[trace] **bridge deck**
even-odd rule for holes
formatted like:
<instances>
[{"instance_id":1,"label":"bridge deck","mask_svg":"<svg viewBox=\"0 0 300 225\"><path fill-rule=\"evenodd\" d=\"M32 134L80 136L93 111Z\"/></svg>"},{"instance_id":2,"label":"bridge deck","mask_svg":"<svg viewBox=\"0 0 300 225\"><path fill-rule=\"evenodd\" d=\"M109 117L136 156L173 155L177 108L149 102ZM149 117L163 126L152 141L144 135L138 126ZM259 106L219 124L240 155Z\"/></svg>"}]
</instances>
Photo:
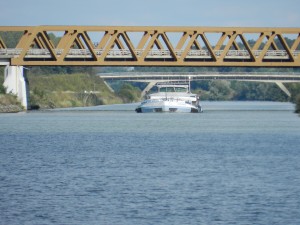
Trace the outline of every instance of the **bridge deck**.
<instances>
[{"instance_id":1,"label":"bridge deck","mask_svg":"<svg viewBox=\"0 0 300 225\"><path fill-rule=\"evenodd\" d=\"M51 52L46 49L32 49L27 51L24 59L48 59L52 58ZM76 59L81 58L92 59L93 57L92 52L88 50L84 49L70 49L65 58L72 59ZM189 50L185 58L186 60L190 59L199 60L205 60L211 59L212 56L209 51L205 50ZM288 52L284 50L268 50L263 58L263 59L276 60L288 60L289 58ZM129 50L110 50L107 54L106 58L122 60L123 59L132 59L133 55ZM224 59L233 59L240 60L251 59L251 55L247 51L243 50L229 50L226 55ZM146 59L172 59L171 51L167 50L152 50L147 53ZM18 58L23 50L21 49L0 49L0 58L5 58L9 59L14 58ZM104 49L94 49L95 54L100 57L104 53ZM223 54L224 50L218 50L213 52L218 59ZM173 50L178 58L182 58L183 50ZM53 49L57 56L60 56L65 51L62 49ZM300 51L295 49L291 54L296 58L298 58ZM144 50L135 50L135 55L140 56L144 54ZM255 58L259 57L262 51L261 50L253 51Z\"/></svg>"},{"instance_id":2,"label":"bridge deck","mask_svg":"<svg viewBox=\"0 0 300 225\"><path fill-rule=\"evenodd\" d=\"M234 80L253 81L276 82L274 81L287 82L300 82L300 73L239 73L215 73L211 72L203 73L177 73L155 72L151 73L127 72L121 73L106 73L98 74L102 79L109 80L118 80L140 82L163 81L182 81L213 80L217 79L226 80Z\"/></svg>"}]
</instances>

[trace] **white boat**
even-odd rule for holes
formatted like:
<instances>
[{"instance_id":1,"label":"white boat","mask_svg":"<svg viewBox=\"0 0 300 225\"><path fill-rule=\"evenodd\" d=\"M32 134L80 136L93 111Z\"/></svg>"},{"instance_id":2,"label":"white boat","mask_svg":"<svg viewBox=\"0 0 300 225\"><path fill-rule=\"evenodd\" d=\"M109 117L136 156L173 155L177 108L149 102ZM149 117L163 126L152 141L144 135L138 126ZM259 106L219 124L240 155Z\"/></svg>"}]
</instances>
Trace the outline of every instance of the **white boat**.
<instances>
[{"instance_id":1,"label":"white boat","mask_svg":"<svg viewBox=\"0 0 300 225\"><path fill-rule=\"evenodd\" d=\"M159 92L147 95L145 100L137 107L135 111L139 113L154 112L174 112L195 113L202 112L202 108L199 101L199 95L190 93L190 85L184 84L172 84L168 83L166 84L157 84L158 91Z\"/></svg>"}]
</instances>

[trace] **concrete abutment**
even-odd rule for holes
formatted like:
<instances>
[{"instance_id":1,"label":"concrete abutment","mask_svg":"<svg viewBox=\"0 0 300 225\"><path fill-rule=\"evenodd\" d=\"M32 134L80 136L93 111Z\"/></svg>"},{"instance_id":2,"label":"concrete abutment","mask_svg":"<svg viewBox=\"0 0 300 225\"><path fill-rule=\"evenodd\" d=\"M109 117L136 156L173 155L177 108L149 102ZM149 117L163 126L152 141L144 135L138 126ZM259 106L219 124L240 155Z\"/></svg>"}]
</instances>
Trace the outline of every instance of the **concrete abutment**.
<instances>
[{"instance_id":1,"label":"concrete abutment","mask_svg":"<svg viewBox=\"0 0 300 225\"><path fill-rule=\"evenodd\" d=\"M3 84L6 89L6 92L9 93L16 95L18 100L22 103L21 104L26 110L29 109L29 91L28 82L25 71L23 66L10 66L9 64L5 64L1 63L1 65L5 65L4 76L4 82Z\"/></svg>"}]
</instances>

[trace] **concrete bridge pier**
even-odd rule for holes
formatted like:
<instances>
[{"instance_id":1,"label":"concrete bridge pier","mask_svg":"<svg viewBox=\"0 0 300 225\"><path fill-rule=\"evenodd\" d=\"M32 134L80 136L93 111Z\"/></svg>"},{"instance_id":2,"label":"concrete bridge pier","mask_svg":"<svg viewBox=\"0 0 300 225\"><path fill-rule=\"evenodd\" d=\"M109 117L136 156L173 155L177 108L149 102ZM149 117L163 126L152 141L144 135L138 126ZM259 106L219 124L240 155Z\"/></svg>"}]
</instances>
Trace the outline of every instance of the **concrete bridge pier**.
<instances>
[{"instance_id":1,"label":"concrete bridge pier","mask_svg":"<svg viewBox=\"0 0 300 225\"><path fill-rule=\"evenodd\" d=\"M278 82L275 82L278 87L289 97L291 97L291 93L290 92L285 86L282 82L276 81Z\"/></svg>"},{"instance_id":2,"label":"concrete bridge pier","mask_svg":"<svg viewBox=\"0 0 300 225\"><path fill-rule=\"evenodd\" d=\"M141 96L142 97L143 97L147 94L148 90L149 92L151 88L155 86L155 84L159 81L150 81L144 90L142 91Z\"/></svg>"},{"instance_id":3,"label":"concrete bridge pier","mask_svg":"<svg viewBox=\"0 0 300 225\"><path fill-rule=\"evenodd\" d=\"M24 72L24 70L23 66L14 66L6 65L4 75L4 87L6 87L6 91L7 93L11 93L17 96L17 98L21 103L22 105L26 110L29 109L29 103L28 105L29 95L28 81Z\"/></svg>"}]
</instances>

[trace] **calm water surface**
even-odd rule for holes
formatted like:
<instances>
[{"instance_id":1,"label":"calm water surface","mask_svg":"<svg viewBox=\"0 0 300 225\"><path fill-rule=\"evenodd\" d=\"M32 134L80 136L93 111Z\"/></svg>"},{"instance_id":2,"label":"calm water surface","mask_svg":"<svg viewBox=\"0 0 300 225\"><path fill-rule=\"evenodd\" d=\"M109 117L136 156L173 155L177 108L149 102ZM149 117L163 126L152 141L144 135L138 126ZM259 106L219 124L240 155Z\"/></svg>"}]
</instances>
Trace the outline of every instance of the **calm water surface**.
<instances>
[{"instance_id":1,"label":"calm water surface","mask_svg":"<svg viewBox=\"0 0 300 225\"><path fill-rule=\"evenodd\" d=\"M293 113L294 105L285 103L251 102L205 102L203 105L205 112L201 114L136 114L133 110L135 105L104 106L87 109L58 110L15 114L0 114L0 224L7 225L34 224L101 224L113 225L150 224L250 224L284 224L295 225L300 223L300 117Z\"/></svg>"}]
</instances>

